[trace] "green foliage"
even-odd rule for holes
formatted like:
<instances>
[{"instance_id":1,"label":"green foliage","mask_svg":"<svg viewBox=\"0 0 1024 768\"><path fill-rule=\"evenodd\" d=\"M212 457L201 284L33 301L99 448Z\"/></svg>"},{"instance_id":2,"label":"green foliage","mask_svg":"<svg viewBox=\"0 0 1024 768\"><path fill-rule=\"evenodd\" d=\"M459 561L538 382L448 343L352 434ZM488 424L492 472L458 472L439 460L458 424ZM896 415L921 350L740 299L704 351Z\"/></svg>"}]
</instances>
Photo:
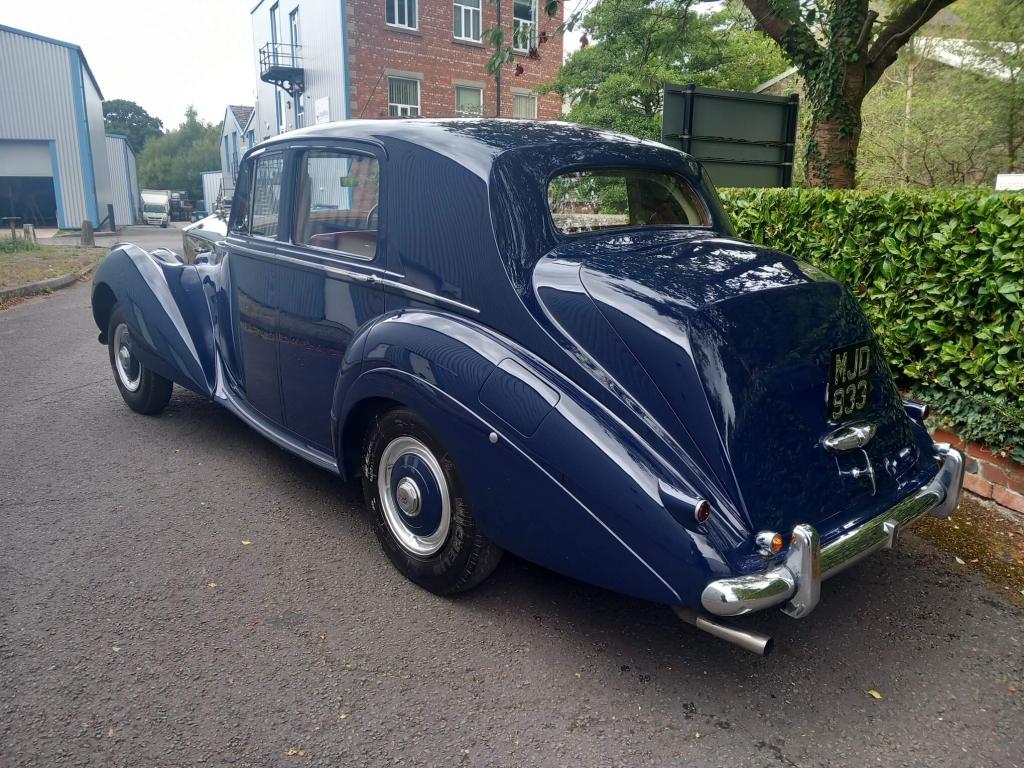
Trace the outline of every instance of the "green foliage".
<instances>
[{"instance_id":1,"label":"green foliage","mask_svg":"<svg viewBox=\"0 0 1024 768\"><path fill-rule=\"evenodd\" d=\"M147 111L135 102L128 100L117 99L103 102L104 119L106 132L121 134L127 137L128 141L135 153L141 153L150 140L161 135L163 127L162 121L149 115Z\"/></svg>"},{"instance_id":2,"label":"green foliage","mask_svg":"<svg viewBox=\"0 0 1024 768\"><path fill-rule=\"evenodd\" d=\"M11 254L39 250L40 246L32 241L21 238L14 239L7 235L0 234L0 253Z\"/></svg>"},{"instance_id":3,"label":"green foliage","mask_svg":"<svg viewBox=\"0 0 1024 768\"><path fill-rule=\"evenodd\" d=\"M1024 450L1024 250L1024 194L994 194L983 190L855 192L808 189L765 189L761 190L726 190L723 195L740 236L789 253L824 269L850 287L873 324L880 343L901 385L932 399L940 411L975 438L996 448L1014 445L1019 456Z\"/></svg>"},{"instance_id":4,"label":"green foliage","mask_svg":"<svg viewBox=\"0 0 1024 768\"><path fill-rule=\"evenodd\" d=\"M188 107L184 122L178 127L149 142L138 161L141 184L142 188L181 190L186 190L193 200L202 198L201 172L220 166L219 144L221 132L220 127L199 121L194 108Z\"/></svg>"},{"instance_id":5,"label":"green foliage","mask_svg":"<svg viewBox=\"0 0 1024 768\"><path fill-rule=\"evenodd\" d=\"M661 137L662 86L667 83L688 83L728 89L749 90L785 69L786 63L776 45L754 29L753 20L743 6L733 1L712 14L692 11L693 0L598 0L575 25L596 42L577 51L564 63L555 79L538 90L542 92L556 92L574 105L567 117L571 121L624 132L648 138Z\"/></svg>"}]
</instances>

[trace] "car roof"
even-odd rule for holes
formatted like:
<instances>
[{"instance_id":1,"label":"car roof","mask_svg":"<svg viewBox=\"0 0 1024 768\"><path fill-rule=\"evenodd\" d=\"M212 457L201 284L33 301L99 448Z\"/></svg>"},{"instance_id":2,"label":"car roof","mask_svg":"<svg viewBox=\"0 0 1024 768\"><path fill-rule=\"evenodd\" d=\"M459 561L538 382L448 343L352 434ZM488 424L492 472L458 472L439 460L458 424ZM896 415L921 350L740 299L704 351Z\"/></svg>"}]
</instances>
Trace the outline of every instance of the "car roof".
<instances>
[{"instance_id":1,"label":"car roof","mask_svg":"<svg viewBox=\"0 0 1024 768\"><path fill-rule=\"evenodd\" d=\"M256 149L298 140L335 139L369 140L387 147L394 143L410 144L434 151L476 170L486 172L497 156L509 151L542 145L548 148L577 147L581 144L642 145L673 151L661 144L624 134L557 121L543 121L516 119L476 118L434 119L417 118L407 119L347 120L308 127L282 134L259 144Z\"/></svg>"}]
</instances>

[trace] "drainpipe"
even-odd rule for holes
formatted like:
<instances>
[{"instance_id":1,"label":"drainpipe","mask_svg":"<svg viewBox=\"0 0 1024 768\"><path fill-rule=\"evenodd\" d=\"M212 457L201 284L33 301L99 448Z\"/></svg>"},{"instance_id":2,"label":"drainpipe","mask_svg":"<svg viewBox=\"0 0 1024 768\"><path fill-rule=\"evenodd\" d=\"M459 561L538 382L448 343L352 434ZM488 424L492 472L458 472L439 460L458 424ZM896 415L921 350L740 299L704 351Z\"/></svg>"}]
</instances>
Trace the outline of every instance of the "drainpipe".
<instances>
[{"instance_id":1,"label":"drainpipe","mask_svg":"<svg viewBox=\"0 0 1024 768\"><path fill-rule=\"evenodd\" d=\"M501 114L501 70L500 66L495 74L496 88L496 114L495 116L500 118ZM497 27L500 28L502 19L501 10L501 0L496 0L497 14Z\"/></svg>"}]
</instances>

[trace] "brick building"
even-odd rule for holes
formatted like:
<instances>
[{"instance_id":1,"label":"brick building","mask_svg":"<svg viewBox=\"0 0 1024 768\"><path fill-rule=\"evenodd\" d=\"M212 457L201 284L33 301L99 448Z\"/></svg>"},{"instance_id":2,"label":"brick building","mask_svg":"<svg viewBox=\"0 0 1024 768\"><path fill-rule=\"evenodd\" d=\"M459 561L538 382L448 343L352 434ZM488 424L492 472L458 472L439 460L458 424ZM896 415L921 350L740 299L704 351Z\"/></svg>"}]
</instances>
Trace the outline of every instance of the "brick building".
<instances>
[{"instance_id":1,"label":"brick building","mask_svg":"<svg viewBox=\"0 0 1024 768\"><path fill-rule=\"evenodd\" d=\"M546 16L540 0L341 0L261 0L251 11L258 82L252 128L255 142L293 128L342 119L399 116L445 117L458 116L491 116L554 119L561 115L561 102L557 94L537 95L532 89L554 77L562 58L562 36L555 31L562 19ZM498 79L486 74L486 62L494 49L483 41L483 32L500 25L513 47L513 62L504 67ZM530 58L530 48L538 49L539 58ZM520 63L524 72L514 74Z\"/></svg>"}]
</instances>

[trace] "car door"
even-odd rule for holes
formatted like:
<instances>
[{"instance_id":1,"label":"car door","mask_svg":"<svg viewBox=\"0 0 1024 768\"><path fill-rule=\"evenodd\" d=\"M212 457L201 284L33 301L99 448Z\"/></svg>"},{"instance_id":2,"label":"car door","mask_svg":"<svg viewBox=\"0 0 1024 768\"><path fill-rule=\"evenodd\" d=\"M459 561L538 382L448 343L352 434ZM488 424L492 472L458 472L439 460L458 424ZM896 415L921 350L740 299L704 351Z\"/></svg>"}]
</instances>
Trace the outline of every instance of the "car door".
<instances>
[{"instance_id":1,"label":"car door","mask_svg":"<svg viewBox=\"0 0 1024 768\"><path fill-rule=\"evenodd\" d=\"M292 268L282 275L274 288L278 319L278 350L284 418L287 428L305 441L333 454L330 417L338 371L354 334L362 326L385 311L385 297L376 278L383 276L383 240L379 236L382 157L374 145L345 142L294 148L294 202L289 243L279 248Z\"/></svg>"},{"instance_id":2,"label":"car door","mask_svg":"<svg viewBox=\"0 0 1024 768\"><path fill-rule=\"evenodd\" d=\"M284 415L280 387L277 330L276 286L288 268L277 258L276 246L282 227L282 193L285 186L287 152L282 150L261 151L244 162L238 177L235 193L236 200L226 242L222 270L224 289L219 311L230 316L219 318L220 347L230 386L251 408L270 421L284 426Z\"/></svg>"}]
</instances>

